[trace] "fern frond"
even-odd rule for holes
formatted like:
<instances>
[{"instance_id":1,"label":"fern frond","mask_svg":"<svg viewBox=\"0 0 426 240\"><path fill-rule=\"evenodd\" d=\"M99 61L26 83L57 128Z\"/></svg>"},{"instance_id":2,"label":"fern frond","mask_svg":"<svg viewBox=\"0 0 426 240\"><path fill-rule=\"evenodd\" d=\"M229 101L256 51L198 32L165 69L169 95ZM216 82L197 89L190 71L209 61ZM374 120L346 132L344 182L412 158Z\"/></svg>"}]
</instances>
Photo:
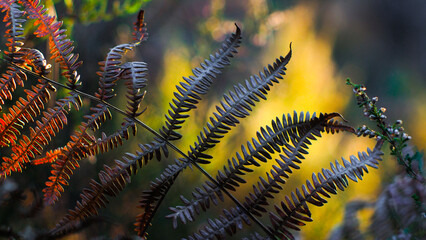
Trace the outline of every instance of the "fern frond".
<instances>
[{"instance_id":1,"label":"fern frond","mask_svg":"<svg viewBox=\"0 0 426 240\"><path fill-rule=\"evenodd\" d=\"M250 238L245 238L247 237L242 238L242 240L271 240L271 238L267 237L265 237L256 232L252 234L251 233Z\"/></svg>"},{"instance_id":2,"label":"fern frond","mask_svg":"<svg viewBox=\"0 0 426 240\"><path fill-rule=\"evenodd\" d=\"M143 209L142 213L137 215L135 224L135 230L138 234L138 236L142 237L146 235L146 231L150 224L152 219L161 203L171 187L174 183L180 172L184 170L186 167L190 166L190 162L184 158L177 160L176 159L174 164L169 164L160 176L153 181L151 181L149 190L142 191L141 199L139 202L138 208Z\"/></svg>"},{"instance_id":3,"label":"fern frond","mask_svg":"<svg viewBox=\"0 0 426 240\"><path fill-rule=\"evenodd\" d=\"M126 184L130 182L130 176L128 173L117 175L118 168L114 169L104 165L104 170L99 173L100 184L94 180L90 180L90 188L85 188L80 196L82 201L78 201L74 210L69 210L68 214L58 222L55 228L49 232L53 236L72 228L80 222L90 217L98 214L98 209L105 206L109 203L107 196L113 197L123 190ZM115 178L110 176L118 176Z\"/></svg>"},{"instance_id":4,"label":"fern frond","mask_svg":"<svg viewBox=\"0 0 426 240\"><path fill-rule=\"evenodd\" d=\"M10 58L12 62L19 62L19 65L22 67L33 71L41 76L45 76L50 73L50 64L47 63L42 53L36 49L25 48L21 48L18 55L15 51L14 58ZM0 110L2 109L1 105L3 105L5 99L12 100L12 94L16 88L17 85L23 87L25 83L21 80L26 80L27 78L26 74L16 67L12 66L9 66L5 73L0 79ZM44 81L39 80L39 82L49 84Z\"/></svg>"},{"instance_id":5,"label":"fern frond","mask_svg":"<svg viewBox=\"0 0 426 240\"><path fill-rule=\"evenodd\" d=\"M57 106L43 113L44 117L42 118L42 122L38 121L36 122L37 126L34 128L30 128L30 137L24 135L20 141L19 145L13 146L12 150L13 152L10 158L8 157L3 157L3 161L1 170L0 177L4 177L8 175L13 171L17 171L21 172L22 168L21 164L29 163L30 159L34 158L42 153L43 147L51 142L53 136L67 124L67 119L66 115L67 111L61 106Z\"/></svg>"},{"instance_id":6,"label":"fern frond","mask_svg":"<svg viewBox=\"0 0 426 240\"><path fill-rule=\"evenodd\" d=\"M238 118L243 118L249 115L249 111L253 111L250 106L255 106L254 102L258 102L260 99L266 99L266 95L273 83L273 82L278 83L280 78L281 80L285 74L286 66L292 56L291 45L290 50L286 57L281 57L275 61L274 65L268 65L268 68L265 67L263 72L259 72L259 75L252 75L249 82L247 79L245 82L245 86L241 84L234 85L234 91L229 91L229 94L224 94L224 100L220 102L222 107L216 106L217 112L213 114L216 119L210 116L210 121L200 134L199 133L198 141L193 148L189 156L197 163L209 163L209 161L203 158L202 152L214 146L218 141L217 139L222 138L224 134L228 132L229 129L239 123Z\"/></svg>"},{"instance_id":7,"label":"fern frond","mask_svg":"<svg viewBox=\"0 0 426 240\"><path fill-rule=\"evenodd\" d=\"M4 72L0 78L0 110L2 110L2 105L4 105L4 101L7 100L12 100L12 94L15 90L17 86L22 86L23 88L24 84L23 80L27 81L27 77L26 74L19 69L9 66L6 71ZM4 124L1 119L0 121L0 125L5 125ZM0 145L4 145L1 142ZM0 140L1 141L3 141L3 139Z\"/></svg>"},{"instance_id":8,"label":"fern frond","mask_svg":"<svg viewBox=\"0 0 426 240\"><path fill-rule=\"evenodd\" d=\"M144 10L141 9L138 13L137 19L135 23L134 22L133 34L132 32L133 37L133 41L137 43L137 42L141 43L140 42L144 41L148 38L147 27L146 29L146 24L144 21Z\"/></svg>"},{"instance_id":9,"label":"fern frond","mask_svg":"<svg viewBox=\"0 0 426 240\"><path fill-rule=\"evenodd\" d=\"M221 215L219 219L212 220L208 218L208 226L204 226L202 230L201 228L198 233L194 233L193 235L183 239L193 240L216 239L224 239L228 236L231 236L235 234L237 230L241 230L243 227L243 223L250 225L251 223L249 217L239 208L237 207L230 210L223 209L223 215Z\"/></svg>"},{"instance_id":10,"label":"fern frond","mask_svg":"<svg viewBox=\"0 0 426 240\"><path fill-rule=\"evenodd\" d=\"M83 62L78 60L79 55L71 52L74 50L73 41L69 40L65 34L66 30L61 29L62 23L55 20L55 18L47 14L47 10L40 2L40 0L18 0L25 8L28 18L35 19L35 24L38 29L34 32L35 36L40 38L48 36L49 38L49 47L51 55L51 59L55 59L60 64L60 68L64 71L60 73L68 79L67 85L73 89L75 89L79 84L79 76L76 70Z\"/></svg>"},{"instance_id":11,"label":"fern frond","mask_svg":"<svg viewBox=\"0 0 426 240\"><path fill-rule=\"evenodd\" d=\"M3 117L0 121L0 136L1 142L0 140L1 147L8 146L13 146L16 144L17 138L20 134L20 130L24 128L22 127L29 122L34 121L34 118L38 116L43 108L50 98L50 93L48 92L57 90L51 85L43 80L39 80L40 83L32 86L32 90L28 89L24 89L27 95L27 100L21 98L17 101L15 105L9 108L9 113L3 115Z\"/></svg>"},{"instance_id":12,"label":"fern frond","mask_svg":"<svg viewBox=\"0 0 426 240\"><path fill-rule=\"evenodd\" d=\"M318 206L323 206L327 201L323 198L331 198L329 194L337 194L337 189L343 191L349 184L348 178L353 181L362 180L364 172L368 173L367 167L377 168L383 154L380 150L384 141L379 140L373 150L367 149L367 153L363 152L358 152L358 158L353 155L350 158L350 162L342 157L343 166L336 160L334 164L330 163L330 169L322 169L322 173L312 174L312 184L308 179L301 189L296 189L296 191L291 193L291 198L286 196L286 202L282 201L280 206L275 205L276 214L270 211L269 214L272 225L269 229L276 237L294 239L289 229L299 230L299 226L304 226L306 221L312 221L308 203Z\"/></svg>"},{"instance_id":13,"label":"fern frond","mask_svg":"<svg viewBox=\"0 0 426 240\"><path fill-rule=\"evenodd\" d=\"M30 48L22 48L20 51L22 55L21 60L22 61L20 65L21 65L25 68L30 70L35 73L43 77L47 76L50 72L51 65L46 63L47 62L44 56L39 50Z\"/></svg>"},{"instance_id":14,"label":"fern frond","mask_svg":"<svg viewBox=\"0 0 426 240\"><path fill-rule=\"evenodd\" d=\"M196 213L198 216L200 209L205 210L210 207L211 202L217 206L218 200L223 200L223 189L227 189L233 191L242 184L246 182L242 176L248 172L252 172L252 166L260 166L259 160L265 162L273 157L270 155L276 152L281 152L280 146L284 154L280 154L282 161L277 159L279 166L273 166L271 173L273 177L272 179L268 173L268 180L273 188L267 188L266 195L271 191L275 191L275 187L279 186L276 182L283 183L282 177L288 178L287 172L292 173L290 167L295 169L299 168L296 163L300 163L303 158L303 154L308 154L307 150L311 140L316 140L316 137L321 137L321 132L325 132L328 127L336 125L332 118L340 116L338 113L322 114L317 118L315 112L311 117L308 111L305 115L302 111L299 116L295 111L293 117L290 115L282 115L282 121L278 118L271 123L272 127L261 128L260 132L257 132L257 140L253 138L251 143L247 141L247 147L241 146L242 156L237 152L236 158L228 159L228 167L224 166L224 171L219 171L215 178L220 185L215 185L210 181L206 181L201 188L197 188L192 194L194 199L189 200L182 196L180 197L186 205L170 208L173 213L167 216L173 219L173 224L176 228L178 218L184 223L194 220ZM262 177L259 185L260 189L267 182ZM347 129L352 132L355 131L350 127L342 125L342 128ZM245 203L244 206L251 212L250 204ZM255 192L260 192L254 185ZM257 215L260 214L254 210L253 213Z\"/></svg>"},{"instance_id":15,"label":"fern frond","mask_svg":"<svg viewBox=\"0 0 426 240\"><path fill-rule=\"evenodd\" d=\"M99 83L99 87L98 92L94 94L98 99L103 100L107 100L115 96L113 92L113 88L116 82L119 78L122 71L129 68L131 64L130 63L124 64L122 63L122 59L125 53L132 50L137 46L143 41L147 39L147 34L143 16L145 11L141 10L139 13L138 18L134 25L134 43L122 44L118 45L111 49L107 55L104 61L99 62L100 69L97 73L100 77ZM143 67L138 64L134 67L139 67L140 72ZM124 74L131 74L131 69L130 72ZM145 76L137 76L142 78Z\"/></svg>"},{"instance_id":16,"label":"fern frond","mask_svg":"<svg viewBox=\"0 0 426 240\"><path fill-rule=\"evenodd\" d=\"M222 72L219 70L230 64L230 58L232 58L237 51L236 49L240 46L241 40L241 31L237 25L236 27L236 31L222 43L222 47L213 55L210 55L210 60L206 59L201 64L201 68L197 68L193 69L193 76L183 77L186 82L180 82L180 86L176 86L178 92L173 93L175 97L170 104L171 108L166 116L166 121L164 126L160 129L160 133L165 139L172 140L180 139L181 135L174 130L176 130L182 127L180 126L189 115L183 114L197 107L195 106L201 98L200 95L206 94L217 75L218 75Z\"/></svg>"},{"instance_id":17,"label":"fern frond","mask_svg":"<svg viewBox=\"0 0 426 240\"><path fill-rule=\"evenodd\" d=\"M52 204L57 201L64 190L62 185L68 185L68 181L73 173L74 169L79 167L78 161L86 157L91 153L89 146L93 145L97 140L86 131L90 128L96 131L102 122L104 122L107 118L111 118L111 114L105 104L99 104L95 107L91 107L93 114L84 116L88 121L81 124L78 129L71 137L71 141L69 141L63 149L63 151L59 156L56 162L52 166L52 175L46 183L47 188L43 189L45 201L49 204Z\"/></svg>"}]
</instances>

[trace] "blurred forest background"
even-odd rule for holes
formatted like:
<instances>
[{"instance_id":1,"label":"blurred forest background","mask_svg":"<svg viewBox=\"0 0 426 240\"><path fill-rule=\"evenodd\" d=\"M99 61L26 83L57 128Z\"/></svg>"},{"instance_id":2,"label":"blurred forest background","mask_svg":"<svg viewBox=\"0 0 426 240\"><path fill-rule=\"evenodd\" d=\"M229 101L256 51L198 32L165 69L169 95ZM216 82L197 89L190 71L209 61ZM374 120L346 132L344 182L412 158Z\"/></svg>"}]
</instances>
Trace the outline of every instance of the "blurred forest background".
<instances>
[{"instance_id":1,"label":"blurred forest background","mask_svg":"<svg viewBox=\"0 0 426 240\"><path fill-rule=\"evenodd\" d=\"M138 0L104 0L47 0L45 4L66 26L84 63L80 70L84 92L94 93L98 87L98 62L103 60L109 49L117 44L129 42L135 15L141 6L145 11L145 19L148 25L149 39L128 58L147 62L149 69L147 94L143 103L147 109L140 119L156 130L161 126L176 84L205 58L219 47L222 40L235 30L234 22L243 29L243 43L236 57L215 83L211 92L202 102L182 128L183 139L176 145L184 150L193 143L223 94L232 87L288 51L292 41L293 56L289 64L286 78L268 94L268 101L258 104L251 116L224 138L218 147L222 151L208 152L214 156L213 164L204 167L211 173L215 173L260 127L270 123L272 119L294 111L325 112L339 112L355 127L369 122L356 105L351 88L345 85L346 78L366 85L369 96L379 96L379 105L388 108L387 115L391 122L401 118L407 131L412 137L412 144L423 150L426 145L426 132L424 126L426 115L426 0L392 1L348 1L326 0L320 1L246 0ZM352 200L374 201L383 188L392 181L394 175L403 171L388 154L379 169L366 176L364 181L350 186L348 190L331 199L323 208L312 207L314 222L306 225L300 235L301 239L325 239L343 218L344 206ZM112 238L121 234L133 234L133 224L137 211L136 206L141 193L173 158L169 158L160 162L153 161L136 176L126 190L101 212L101 217L106 223L91 227L69 238L83 239L104 235ZM76 202L82 189L87 186L88 178L96 178L103 164L111 164L125 152L135 152L138 143L153 139L151 134L139 128L138 135L126 143L124 148L82 161L59 203L43 210L43 215L31 225L51 228ZM374 147L374 141L345 134L325 136L314 143L301 171L294 174L286 186L288 193L304 183L311 175L341 156L346 158L358 151ZM207 179L197 171L187 170L166 198L149 231L151 239L173 239L191 234L189 227L181 226L176 230L171 230L171 221L163 217L170 213L167 207L181 204L178 195L191 193L188 185L196 186ZM23 188L41 190L48 175L49 167L33 167L24 174L15 174L10 177ZM71 113L70 122L79 123L91 104L87 99L83 111ZM365 209L359 213L363 230L367 227L373 209ZM118 115L103 130L116 129L122 118ZM12 221L5 210L1 210L0 223ZM117 97L114 104L124 108L124 98ZM216 213L214 209L202 215L205 219ZM54 66L53 79L58 79L58 66ZM55 140L61 146L67 139L59 137ZM26 42L37 45L39 40L29 38ZM65 95L67 91L59 90L58 95ZM258 168L257 173L264 175L264 170ZM251 184L245 184L247 191L251 190ZM124 94L124 87L117 95ZM67 131L72 132L72 125Z\"/></svg>"}]
</instances>

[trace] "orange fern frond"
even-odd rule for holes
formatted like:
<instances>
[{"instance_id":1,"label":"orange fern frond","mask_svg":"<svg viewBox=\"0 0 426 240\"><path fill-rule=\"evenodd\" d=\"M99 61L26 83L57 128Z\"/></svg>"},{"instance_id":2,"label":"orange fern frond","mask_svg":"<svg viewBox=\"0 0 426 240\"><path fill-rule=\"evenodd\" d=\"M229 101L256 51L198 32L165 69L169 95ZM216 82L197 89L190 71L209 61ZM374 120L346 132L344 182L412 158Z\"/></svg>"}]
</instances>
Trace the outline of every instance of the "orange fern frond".
<instances>
[{"instance_id":1,"label":"orange fern frond","mask_svg":"<svg viewBox=\"0 0 426 240\"><path fill-rule=\"evenodd\" d=\"M77 131L71 138L72 140L64 147L62 152L58 154L58 158L55 163L52 164L52 168L51 175L46 183L47 188L43 189L45 202L50 205L54 204L59 198L64 190L63 186L67 185L70 178L73 173L74 169L79 168L79 164L78 161L86 157L89 153L88 146L92 145L95 140L94 137L84 131L83 126L80 126L80 131Z\"/></svg>"},{"instance_id":2,"label":"orange fern frond","mask_svg":"<svg viewBox=\"0 0 426 240\"><path fill-rule=\"evenodd\" d=\"M20 135L20 131L27 122L34 121L35 117L39 115L47 102L50 98L49 90L51 91L55 91L55 88L51 85L47 83L42 83L32 86L32 90L24 89L27 94L27 100L20 98L13 107L10 108L8 114L3 114L3 118L0 122L1 123L0 128L0 147L9 146L14 146L17 140L17 136ZM43 80L38 80L41 82Z\"/></svg>"},{"instance_id":3,"label":"orange fern frond","mask_svg":"<svg viewBox=\"0 0 426 240\"><path fill-rule=\"evenodd\" d=\"M14 67L8 67L8 68L4 74L3 72L2 77L0 77L0 110L2 110L2 105L4 104L4 100L11 100L12 98L12 94L15 90L17 86L22 86L23 88L24 84L23 80L27 81L27 77L25 73L24 73L20 70ZM0 120L0 124L3 125L3 124L2 120Z\"/></svg>"},{"instance_id":4,"label":"orange fern frond","mask_svg":"<svg viewBox=\"0 0 426 240\"><path fill-rule=\"evenodd\" d=\"M29 19L36 19L34 24L38 27L34 34L36 36L41 38L47 36L49 37L49 47L51 54L51 59L55 59L60 64L60 68L63 70L62 75L68 79L68 86L74 89L79 85L79 80L80 76L78 75L76 70L83 62L78 60L79 55L72 53L73 49L73 41L68 39L64 29L61 30L62 22L55 21L55 18L47 14L47 8L46 10L39 0L19 0L20 3L24 5Z\"/></svg>"},{"instance_id":5,"label":"orange fern frond","mask_svg":"<svg viewBox=\"0 0 426 240\"><path fill-rule=\"evenodd\" d=\"M47 109L49 110L43 113L42 122L38 121L36 122L37 126L34 128L30 128L30 137L24 135L20 141L18 145L12 147L12 153L11 157L3 157L3 161L0 172L0 177L5 177L15 171L22 172L22 164L28 163L32 159L41 154L44 146L51 142L53 136L61 129L67 124L66 110L61 106L57 106L52 109Z\"/></svg>"},{"instance_id":6,"label":"orange fern frond","mask_svg":"<svg viewBox=\"0 0 426 240\"><path fill-rule=\"evenodd\" d=\"M71 141L68 142L59 156L57 160L52 166L52 175L46 183L46 187L43 191L45 200L48 204L52 204L57 201L64 190L63 185L68 185L68 181L73 173L73 170L79 167L78 161L90 155L91 154L90 147L95 144L96 140L94 136L90 135L87 131L89 129L97 130L100 126L107 118L111 118L111 114L105 104L99 104L95 107L91 108L93 114L84 116L88 121L83 123L79 126L79 130L74 133L71 137Z\"/></svg>"},{"instance_id":7,"label":"orange fern frond","mask_svg":"<svg viewBox=\"0 0 426 240\"><path fill-rule=\"evenodd\" d=\"M31 164L34 165L40 165L49 163L53 163L54 162L58 159L59 155L63 150L62 148L58 148L58 149L51 150L47 152L45 156L37 159L31 160Z\"/></svg>"}]
</instances>

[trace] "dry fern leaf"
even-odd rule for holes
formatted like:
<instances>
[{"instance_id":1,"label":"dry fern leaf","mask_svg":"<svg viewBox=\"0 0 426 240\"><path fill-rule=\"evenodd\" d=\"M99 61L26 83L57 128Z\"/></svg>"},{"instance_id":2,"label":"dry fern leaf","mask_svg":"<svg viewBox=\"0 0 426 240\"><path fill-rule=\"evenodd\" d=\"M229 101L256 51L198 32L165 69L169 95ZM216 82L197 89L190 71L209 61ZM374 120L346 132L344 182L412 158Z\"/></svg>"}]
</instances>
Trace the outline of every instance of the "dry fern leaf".
<instances>
[{"instance_id":1,"label":"dry fern leaf","mask_svg":"<svg viewBox=\"0 0 426 240\"><path fill-rule=\"evenodd\" d=\"M6 157L3 157L2 170L1 168L0 176L5 176L9 174L14 171L22 172L22 166L20 165L30 162L30 160L41 154L43 150L43 147L51 142L53 136L67 124L66 110L64 110L62 106L57 106L52 109L47 109L49 111L43 112L42 122L38 121L36 122L37 126L34 128L30 128L30 137L24 135L19 142L19 144L12 147L13 152L10 158Z\"/></svg>"},{"instance_id":2,"label":"dry fern leaf","mask_svg":"<svg viewBox=\"0 0 426 240\"><path fill-rule=\"evenodd\" d=\"M68 181L76 168L79 168L78 161L86 157L90 154L90 146L94 144L96 140L94 136L90 135L87 131L89 129L97 130L102 123L108 118L111 118L111 114L108 109L104 104L98 104L97 106L91 108L93 114L84 116L88 121L83 123L79 126L79 130L75 131L71 137L71 141L67 143L62 152L58 157L57 161L52 166L52 175L46 183L47 188L43 189L44 195L44 199L49 205L55 203L59 198L61 194L64 190L63 186L68 185Z\"/></svg>"},{"instance_id":3,"label":"dry fern leaf","mask_svg":"<svg viewBox=\"0 0 426 240\"><path fill-rule=\"evenodd\" d=\"M98 92L94 94L98 99L103 100L107 100L115 96L113 92L113 89L117 81L126 69L132 70L132 64L130 63L123 64L122 61L123 55L127 52L133 50L133 48L141 44L141 42L147 40L147 30L143 21L143 15L144 13L142 9L139 13L138 18L134 25L134 29L133 33L134 37L134 42L126 44L121 44L116 46L110 50L106 57L104 61L99 62L100 69L97 73L100 78L99 81L99 87ZM133 68L133 70L137 70L137 72L132 75L136 77L144 78L144 76L135 76L134 74L143 74L138 71L145 72L144 66L140 66L140 64L134 64L137 69ZM133 73L126 71L123 76L130 77L126 75Z\"/></svg>"}]
</instances>

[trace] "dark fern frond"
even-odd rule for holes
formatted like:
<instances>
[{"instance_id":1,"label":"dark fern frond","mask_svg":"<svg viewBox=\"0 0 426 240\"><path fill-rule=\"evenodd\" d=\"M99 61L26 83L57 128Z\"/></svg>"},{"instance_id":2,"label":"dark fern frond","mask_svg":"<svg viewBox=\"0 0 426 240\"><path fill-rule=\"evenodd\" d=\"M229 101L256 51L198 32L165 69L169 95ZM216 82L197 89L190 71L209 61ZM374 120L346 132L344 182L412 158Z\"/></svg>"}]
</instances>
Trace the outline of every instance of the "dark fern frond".
<instances>
[{"instance_id":1,"label":"dark fern frond","mask_svg":"<svg viewBox=\"0 0 426 240\"><path fill-rule=\"evenodd\" d=\"M272 66L265 67L263 72L259 72L259 75L254 75L250 76L250 81L246 80L245 82L245 86L241 84L234 85L234 91L229 91L229 95L225 94L224 96L224 100L220 102L221 106L216 106L217 112L213 114L215 118L210 117L211 122L207 124L207 128L205 127L198 137L198 143L195 144L190 155L191 159L198 163L209 163L209 161L203 158L202 153L206 150L215 146L219 139L230 130L230 127L236 126L239 122L237 118L243 118L249 115L249 111L253 111L250 106L255 106L255 102L259 102L259 97L262 99L266 99L266 95L273 83L273 82L278 83L280 78L281 80L285 74L286 66L292 56L291 45L290 50L286 57L279 57Z\"/></svg>"},{"instance_id":2,"label":"dark fern frond","mask_svg":"<svg viewBox=\"0 0 426 240\"><path fill-rule=\"evenodd\" d=\"M343 158L343 166L336 161L336 164L331 163L331 170L323 169L322 174L318 172L318 178L314 173L312 178L313 186L308 180L306 186L302 186L302 192L298 189L291 193L291 199L286 195L286 202L281 202L281 207L275 205L276 214L269 211L272 226L267 228L273 235L281 239L295 239L288 229L299 230L299 226L303 226L307 222L312 221L309 209L307 203L322 206L326 201L318 193L328 198L331 196L327 193L336 194L338 188L343 191L348 185L348 178L354 181L361 180L364 172L368 172L367 166L376 168L383 154L380 150L384 141L378 141L373 150L367 149L368 154L364 152L358 152L358 158L351 156L351 163ZM215 237L219 239L234 235L236 231L243 229L242 220L248 219L247 214L236 207L229 210L224 210L224 216L222 215L217 219L208 219L208 226L203 227L199 232L192 235L187 239L212 239ZM243 221L249 225L250 221ZM253 204L252 209L258 206Z\"/></svg>"},{"instance_id":3,"label":"dark fern frond","mask_svg":"<svg viewBox=\"0 0 426 240\"><path fill-rule=\"evenodd\" d=\"M242 240L271 240L271 238L267 237L265 237L256 232L252 234L250 234L250 238L245 238L247 237L242 238Z\"/></svg>"},{"instance_id":4,"label":"dark fern frond","mask_svg":"<svg viewBox=\"0 0 426 240\"><path fill-rule=\"evenodd\" d=\"M193 69L194 76L184 77L185 82L180 82L180 86L176 86L178 92L173 93L175 97L170 104L171 108L166 116L167 121L160 131L160 134L166 139L174 140L182 138L179 133L175 132L189 115L183 113L190 111L192 109L196 108L195 104L197 104L201 99L200 95L206 94L216 76L222 72L219 70L230 64L230 58L232 58L237 51L236 49L240 46L241 40L241 31L237 25L236 28L236 32L226 39L219 50L214 55L210 55L210 60L206 59L201 64L201 68L197 68Z\"/></svg>"},{"instance_id":5,"label":"dark fern frond","mask_svg":"<svg viewBox=\"0 0 426 240\"><path fill-rule=\"evenodd\" d=\"M215 185L210 181L206 181L201 187L192 192L193 199L189 200L182 196L180 197L186 205L169 208L174 212L167 217L173 218L173 225L177 227L177 220L180 219L185 224L187 220L193 221L196 214L198 215L201 209L204 211L211 206L211 202L217 206L219 200L223 201L222 190L227 189L233 191L242 184L246 182L243 176L247 173L253 171L251 166L260 166L259 160L265 162L273 157L270 155L276 152L281 152L280 147L283 151L284 155L280 154L281 160L276 159L279 166L273 166L271 173L273 177L272 179L268 173L268 180L273 187L280 187L276 182L283 183L282 177L288 178L286 172L291 173L290 167L295 169L299 168L296 163L300 163L303 158L303 154L307 154L308 145L312 144L309 140L316 140L316 137L321 137L321 132L325 132L328 127L336 125L332 118L339 116L341 117L339 113L321 114L317 118L315 113L311 116L308 111L305 115L302 111L299 116L295 111L293 118L290 114L286 117L284 114L281 122L279 118L272 122L272 127L261 128L260 132L257 132L257 140L253 138L251 143L247 141L247 147L241 146L242 156L237 152L236 158L228 159L228 167L224 166L224 171L219 171L215 178L220 185ZM262 187L266 181L262 177L258 187ZM251 212L250 202L243 205ZM343 125L341 126L353 132L353 128ZM254 209L253 213L259 216L259 213ZM269 191L275 191L274 188L268 188ZM255 192L259 192L255 185Z\"/></svg>"},{"instance_id":6,"label":"dark fern frond","mask_svg":"<svg viewBox=\"0 0 426 240\"><path fill-rule=\"evenodd\" d=\"M178 174L182 171L187 167L190 166L190 162L183 158L182 159L176 160L174 164L169 164L160 176L150 183L150 189L142 192L141 199L139 202L138 208L143 209L143 212L137 215L135 224L135 230L138 234L138 236L143 237L146 235L146 231L149 226L152 219L161 203L178 176Z\"/></svg>"},{"instance_id":7,"label":"dark fern frond","mask_svg":"<svg viewBox=\"0 0 426 240\"><path fill-rule=\"evenodd\" d=\"M79 167L78 161L88 156L99 152L108 150L120 145L123 138L127 138L128 128L133 128L133 135L136 131L134 121L129 118L126 120L129 124L124 123L124 127L115 133L108 137L102 133L102 138L98 141L86 131L89 129L98 130L101 124L112 117L107 105L103 103L99 103L94 107L90 108L92 114L84 116L85 120L71 138L71 141L67 143L62 154L59 154L58 159L53 165L52 175L46 183L47 187L43 190L45 193L45 201L52 205L57 200L63 191L63 185L68 185L68 181L73 173L73 170ZM139 113L139 104L144 94L139 94L137 88L141 87L146 81L145 77L146 67L145 63L132 63L122 64L121 60L126 51L129 51L140 44L142 40L146 39L146 27L135 27L135 31L140 31L137 35L141 37L134 42L129 44L122 44L113 48L107 56L105 61L101 62L101 72L97 72L100 75L99 90L94 96L100 100L104 101L113 97L113 88L117 80L121 77L127 82L128 88L132 89L127 96L130 102L129 110L133 118ZM135 24L143 26L143 12Z\"/></svg>"},{"instance_id":8,"label":"dark fern frond","mask_svg":"<svg viewBox=\"0 0 426 240\"><path fill-rule=\"evenodd\" d=\"M296 189L296 191L291 193L291 198L286 196L286 202L282 201L280 206L275 205L276 214L271 212L269 214L272 225L269 229L277 237L294 239L289 229L299 230L299 226L304 226L306 221L312 221L308 203L318 206L322 206L327 202L323 197L330 198L329 194L336 194L339 188L342 192L347 187L349 182L347 178L355 182L362 179L364 172L368 173L367 166L377 168L383 154L380 150L383 144L383 140L379 140L373 150L367 149L368 153L362 152L358 152L358 158L353 155L350 158L350 162L342 157L343 166L336 160L334 164L330 163L331 170L327 169L322 169L322 173L312 174L312 184L308 179L301 189Z\"/></svg>"},{"instance_id":9,"label":"dark fern frond","mask_svg":"<svg viewBox=\"0 0 426 240\"><path fill-rule=\"evenodd\" d=\"M40 2L40 0L18 0L25 8L28 18L35 19L35 25L37 25L37 29L34 33L36 37L49 37L49 47L51 54L51 59L55 59L60 64L60 68L64 71L60 73L68 79L67 85L73 89L80 85L79 81L80 77L76 70L83 62L78 60L79 55L72 53L74 48L73 41L68 39L64 29L61 29L62 23L55 20L55 18L47 14L47 10Z\"/></svg>"},{"instance_id":10,"label":"dark fern frond","mask_svg":"<svg viewBox=\"0 0 426 240\"><path fill-rule=\"evenodd\" d=\"M132 50L135 45L133 44L120 44L111 49L104 61L99 62L100 67L100 71L96 73L100 76L98 92L94 94L98 99L103 100L107 100L115 96L113 92L113 88L117 81L122 70L121 67L122 63L121 59L126 52Z\"/></svg>"},{"instance_id":11,"label":"dark fern frond","mask_svg":"<svg viewBox=\"0 0 426 240\"><path fill-rule=\"evenodd\" d=\"M183 239L193 240L216 239L225 239L227 235L230 236L234 235L236 233L237 229L240 230L243 228L243 223L248 224L246 225L251 225L250 219L248 217L240 208L237 207L230 210L223 209L223 215L221 215L219 219L213 219L215 220L208 219L208 225L204 226L198 233L194 233L193 235Z\"/></svg>"},{"instance_id":12,"label":"dark fern frond","mask_svg":"<svg viewBox=\"0 0 426 240\"><path fill-rule=\"evenodd\" d=\"M151 182L150 190L146 191L143 195L144 200L140 201L146 203L141 207L146 212L152 212L152 209L156 209L159 203L158 199L163 199L165 196L157 197L158 193L162 194L166 194L171 186L170 181L177 178L181 171L192 164L192 162L201 163L209 163L211 156L204 153L207 149L214 147L218 139L222 137L234 126L240 122L236 118L242 118L250 114L247 112L252 110L249 104L255 106L254 101L260 101L258 97L266 100L265 96L274 82L278 83L278 79L282 79L281 75L285 75L286 65L291 57L291 48L286 57L281 57L272 65L267 66L270 69L264 68L264 72L259 73L260 77L256 75L250 77L250 82L246 80L246 88L242 85L234 86L235 92L229 91L230 98L226 93L224 96L225 101L220 101L223 108L216 106L218 113L213 114L215 118L210 117L210 121L198 137L198 143L195 143L195 147L191 146L188 155L190 159L183 159L177 168L174 166L172 171L165 170L162 175L162 179L157 179L157 182ZM147 226L143 222L149 221L149 218L145 218L138 217L138 222L134 225L141 226ZM150 194L154 195L151 198ZM150 216L145 214L144 216Z\"/></svg>"},{"instance_id":13,"label":"dark fern frond","mask_svg":"<svg viewBox=\"0 0 426 240\"><path fill-rule=\"evenodd\" d=\"M130 182L130 175L127 173L118 175L118 177L110 177L113 176L117 176L118 168L114 169L104 165L104 170L99 173L100 184L94 180L90 180L90 188L85 188L81 195L81 201L77 202L77 205L74 210L70 210L66 216L59 221L55 228L50 231L50 235L55 236L71 229L82 221L92 216L98 215L98 209L105 206L109 203L107 196L113 197L123 190L126 184Z\"/></svg>"},{"instance_id":14,"label":"dark fern frond","mask_svg":"<svg viewBox=\"0 0 426 240\"><path fill-rule=\"evenodd\" d=\"M94 94L98 99L103 100L107 100L115 96L113 92L113 89L123 70L126 71L126 69L130 68L131 63L122 64L122 59L125 53L129 51L133 50L133 48L141 44L141 42L147 39L147 34L145 24L143 20L144 11L142 9L139 13L138 18L134 25L134 42L125 44L121 44L116 46L110 50L106 57L104 61L99 62L100 71L96 73L100 76L98 92ZM136 65L141 68L140 64ZM125 74L131 73L130 71Z\"/></svg>"}]
</instances>

